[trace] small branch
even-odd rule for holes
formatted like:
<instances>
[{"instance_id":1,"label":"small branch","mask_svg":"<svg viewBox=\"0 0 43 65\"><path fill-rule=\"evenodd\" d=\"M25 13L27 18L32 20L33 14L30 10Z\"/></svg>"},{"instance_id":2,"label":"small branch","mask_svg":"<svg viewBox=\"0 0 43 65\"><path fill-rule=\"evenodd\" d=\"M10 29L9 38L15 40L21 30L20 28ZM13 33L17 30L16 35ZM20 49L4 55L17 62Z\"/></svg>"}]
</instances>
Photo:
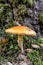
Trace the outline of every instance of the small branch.
<instances>
[{"instance_id":1,"label":"small branch","mask_svg":"<svg viewBox=\"0 0 43 65\"><path fill-rule=\"evenodd\" d=\"M18 23L20 22L14 21L13 22L14 24L20 26L22 25Z\"/></svg>"}]
</instances>

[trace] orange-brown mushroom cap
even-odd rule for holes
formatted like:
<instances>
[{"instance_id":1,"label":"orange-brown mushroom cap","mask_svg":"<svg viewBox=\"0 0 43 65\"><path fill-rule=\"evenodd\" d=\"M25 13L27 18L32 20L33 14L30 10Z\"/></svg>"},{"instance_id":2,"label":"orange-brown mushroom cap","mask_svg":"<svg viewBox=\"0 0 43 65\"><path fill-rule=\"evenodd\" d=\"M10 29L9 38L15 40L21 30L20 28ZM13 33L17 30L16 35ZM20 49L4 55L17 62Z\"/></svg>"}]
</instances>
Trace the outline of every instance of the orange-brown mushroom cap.
<instances>
[{"instance_id":1,"label":"orange-brown mushroom cap","mask_svg":"<svg viewBox=\"0 0 43 65\"><path fill-rule=\"evenodd\" d=\"M25 26L15 26L6 30L5 31L5 32L13 34L24 35L32 35L33 36L37 34L31 29Z\"/></svg>"}]
</instances>

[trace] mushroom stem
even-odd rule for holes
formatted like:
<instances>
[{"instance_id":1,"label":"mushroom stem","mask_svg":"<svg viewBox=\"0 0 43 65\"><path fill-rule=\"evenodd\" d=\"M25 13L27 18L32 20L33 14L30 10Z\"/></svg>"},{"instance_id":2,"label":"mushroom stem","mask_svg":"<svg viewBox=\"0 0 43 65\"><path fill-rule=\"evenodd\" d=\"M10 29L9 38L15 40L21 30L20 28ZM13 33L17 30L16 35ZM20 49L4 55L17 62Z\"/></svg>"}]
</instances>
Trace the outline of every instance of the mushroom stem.
<instances>
[{"instance_id":1,"label":"mushroom stem","mask_svg":"<svg viewBox=\"0 0 43 65\"><path fill-rule=\"evenodd\" d=\"M18 45L20 48L22 52L23 53L24 53L23 46L23 35L18 35Z\"/></svg>"}]
</instances>

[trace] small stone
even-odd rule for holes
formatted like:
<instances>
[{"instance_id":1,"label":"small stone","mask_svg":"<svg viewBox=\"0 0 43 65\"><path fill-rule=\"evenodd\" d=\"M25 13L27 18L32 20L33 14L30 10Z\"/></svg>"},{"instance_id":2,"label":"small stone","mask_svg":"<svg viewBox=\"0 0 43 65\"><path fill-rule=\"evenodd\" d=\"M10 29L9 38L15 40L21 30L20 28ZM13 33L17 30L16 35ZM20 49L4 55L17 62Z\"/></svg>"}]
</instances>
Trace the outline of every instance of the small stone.
<instances>
[{"instance_id":1,"label":"small stone","mask_svg":"<svg viewBox=\"0 0 43 65\"><path fill-rule=\"evenodd\" d=\"M8 65L12 65L12 63L8 62L7 63Z\"/></svg>"},{"instance_id":2,"label":"small stone","mask_svg":"<svg viewBox=\"0 0 43 65\"><path fill-rule=\"evenodd\" d=\"M28 65L26 62L22 61L21 60L20 65Z\"/></svg>"},{"instance_id":3,"label":"small stone","mask_svg":"<svg viewBox=\"0 0 43 65\"><path fill-rule=\"evenodd\" d=\"M32 62L30 60L26 59L25 60L20 62L19 65L32 65Z\"/></svg>"},{"instance_id":4,"label":"small stone","mask_svg":"<svg viewBox=\"0 0 43 65\"><path fill-rule=\"evenodd\" d=\"M30 53L34 50L31 49L26 49L25 51Z\"/></svg>"},{"instance_id":5,"label":"small stone","mask_svg":"<svg viewBox=\"0 0 43 65\"><path fill-rule=\"evenodd\" d=\"M39 1L36 2L35 0L35 7L38 11L39 9Z\"/></svg>"},{"instance_id":6,"label":"small stone","mask_svg":"<svg viewBox=\"0 0 43 65\"><path fill-rule=\"evenodd\" d=\"M26 59L26 56L22 54L19 54L17 58L20 59L24 59L22 60Z\"/></svg>"},{"instance_id":7,"label":"small stone","mask_svg":"<svg viewBox=\"0 0 43 65\"><path fill-rule=\"evenodd\" d=\"M36 45L37 44L32 44L32 47L36 49L40 49L40 46Z\"/></svg>"}]
</instances>

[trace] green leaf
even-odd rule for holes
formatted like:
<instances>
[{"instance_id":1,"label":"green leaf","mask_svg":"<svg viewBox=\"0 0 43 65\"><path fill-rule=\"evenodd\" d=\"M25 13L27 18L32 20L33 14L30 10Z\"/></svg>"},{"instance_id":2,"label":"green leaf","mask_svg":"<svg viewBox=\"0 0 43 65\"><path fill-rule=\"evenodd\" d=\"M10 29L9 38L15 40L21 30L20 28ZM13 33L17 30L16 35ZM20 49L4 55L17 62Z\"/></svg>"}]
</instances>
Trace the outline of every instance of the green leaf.
<instances>
[{"instance_id":1,"label":"green leaf","mask_svg":"<svg viewBox=\"0 0 43 65\"><path fill-rule=\"evenodd\" d=\"M33 0L27 0L30 5L32 6L33 4Z\"/></svg>"},{"instance_id":2,"label":"green leaf","mask_svg":"<svg viewBox=\"0 0 43 65\"><path fill-rule=\"evenodd\" d=\"M10 49L13 48L13 43L10 47Z\"/></svg>"},{"instance_id":3,"label":"green leaf","mask_svg":"<svg viewBox=\"0 0 43 65\"><path fill-rule=\"evenodd\" d=\"M28 2L26 3L30 4L31 7L33 4L33 0L22 0L24 4L25 3Z\"/></svg>"},{"instance_id":4,"label":"green leaf","mask_svg":"<svg viewBox=\"0 0 43 65\"><path fill-rule=\"evenodd\" d=\"M39 18L42 23L43 23L43 13L40 13Z\"/></svg>"}]
</instances>

